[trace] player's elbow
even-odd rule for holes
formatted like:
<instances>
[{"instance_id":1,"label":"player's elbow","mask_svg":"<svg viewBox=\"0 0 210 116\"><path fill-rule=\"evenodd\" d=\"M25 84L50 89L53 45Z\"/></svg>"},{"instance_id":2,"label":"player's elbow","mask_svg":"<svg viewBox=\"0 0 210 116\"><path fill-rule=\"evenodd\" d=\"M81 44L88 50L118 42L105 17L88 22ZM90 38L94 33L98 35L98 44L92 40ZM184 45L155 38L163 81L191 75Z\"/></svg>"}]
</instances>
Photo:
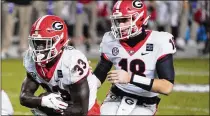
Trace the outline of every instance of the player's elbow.
<instances>
[{"instance_id":1,"label":"player's elbow","mask_svg":"<svg viewBox=\"0 0 210 116\"><path fill-rule=\"evenodd\" d=\"M168 95L172 92L173 88L173 84L170 82L166 80L165 79L164 86L161 93L166 94L164 95Z\"/></svg>"},{"instance_id":2,"label":"player's elbow","mask_svg":"<svg viewBox=\"0 0 210 116\"><path fill-rule=\"evenodd\" d=\"M157 79L153 85L154 85L153 91L154 89L154 92L157 92L165 95L169 95L172 91L173 87L173 84L167 80L163 79L158 79L158 81Z\"/></svg>"},{"instance_id":3,"label":"player's elbow","mask_svg":"<svg viewBox=\"0 0 210 116\"><path fill-rule=\"evenodd\" d=\"M25 95L27 94L22 93L19 98L20 102L21 105L24 106L28 107L28 101L29 101L27 96Z\"/></svg>"},{"instance_id":4,"label":"player's elbow","mask_svg":"<svg viewBox=\"0 0 210 116\"><path fill-rule=\"evenodd\" d=\"M169 85L168 87L164 92L165 95L169 95L172 91L173 87L173 84Z\"/></svg>"},{"instance_id":5,"label":"player's elbow","mask_svg":"<svg viewBox=\"0 0 210 116\"><path fill-rule=\"evenodd\" d=\"M25 99L25 97L22 93L19 98L20 102L21 105L25 106L26 97Z\"/></svg>"}]
</instances>

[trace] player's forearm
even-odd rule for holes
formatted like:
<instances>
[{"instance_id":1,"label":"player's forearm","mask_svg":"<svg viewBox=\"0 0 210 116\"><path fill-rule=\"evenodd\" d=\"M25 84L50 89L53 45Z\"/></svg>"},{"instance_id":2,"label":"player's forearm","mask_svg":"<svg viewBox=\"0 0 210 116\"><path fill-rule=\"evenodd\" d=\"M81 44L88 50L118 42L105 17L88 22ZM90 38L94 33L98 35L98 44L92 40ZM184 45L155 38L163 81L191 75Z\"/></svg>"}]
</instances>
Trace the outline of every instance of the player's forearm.
<instances>
[{"instance_id":1,"label":"player's forearm","mask_svg":"<svg viewBox=\"0 0 210 116\"><path fill-rule=\"evenodd\" d=\"M34 108L41 105L41 98L39 97L34 96L34 94L38 88L39 87L38 83L37 83L29 76L31 75L27 73L27 77L24 80L22 84L20 96L20 104L27 107Z\"/></svg>"},{"instance_id":2,"label":"player's forearm","mask_svg":"<svg viewBox=\"0 0 210 116\"><path fill-rule=\"evenodd\" d=\"M31 108L35 108L39 106L41 106L41 97L37 97L33 95L25 93L22 93L20 96L20 104L27 107Z\"/></svg>"},{"instance_id":3,"label":"player's forearm","mask_svg":"<svg viewBox=\"0 0 210 116\"><path fill-rule=\"evenodd\" d=\"M150 91L163 94L167 95L172 91L173 85L171 82L165 79L152 79L144 77L137 75L135 75L131 77L130 83L135 85L139 87L148 91Z\"/></svg>"},{"instance_id":4,"label":"player's forearm","mask_svg":"<svg viewBox=\"0 0 210 116\"><path fill-rule=\"evenodd\" d=\"M163 79L154 79L153 85L152 86L151 91L163 94L167 95L170 94L173 88L173 84L167 80Z\"/></svg>"}]
</instances>

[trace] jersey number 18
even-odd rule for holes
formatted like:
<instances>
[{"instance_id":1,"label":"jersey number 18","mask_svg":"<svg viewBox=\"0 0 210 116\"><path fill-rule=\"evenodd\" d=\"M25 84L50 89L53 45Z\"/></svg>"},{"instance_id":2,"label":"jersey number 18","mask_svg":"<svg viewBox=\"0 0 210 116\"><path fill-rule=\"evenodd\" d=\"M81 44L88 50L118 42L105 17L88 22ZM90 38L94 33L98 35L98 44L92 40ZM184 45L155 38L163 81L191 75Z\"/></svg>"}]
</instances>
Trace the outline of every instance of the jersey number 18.
<instances>
[{"instance_id":1,"label":"jersey number 18","mask_svg":"<svg viewBox=\"0 0 210 116\"><path fill-rule=\"evenodd\" d=\"M129 62L128 61L127 59L121 59L119 63L119 65L122 69L126 71L129 71L133 74L131 75L135 74L146 77L145 73L144 75L145 68L145 64L142 60L138 59L135 59Z\"/></svg>"}]
</instances>

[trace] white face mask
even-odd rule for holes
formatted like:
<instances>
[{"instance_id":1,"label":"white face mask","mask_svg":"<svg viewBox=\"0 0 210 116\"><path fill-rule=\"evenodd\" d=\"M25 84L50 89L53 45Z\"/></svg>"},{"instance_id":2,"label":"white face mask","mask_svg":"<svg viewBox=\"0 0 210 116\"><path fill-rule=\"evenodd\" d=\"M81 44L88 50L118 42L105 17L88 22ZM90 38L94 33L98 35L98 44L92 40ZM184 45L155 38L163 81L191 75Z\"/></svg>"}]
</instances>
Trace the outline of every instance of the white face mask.
<instances>
[{"instance_id":1,"label":"white face mask","mask_svg":"<svg viewBox=\"0 0 210 116\"><path fill-rule=\"evenodd\" d=\"M58 55L58 53L55 47L55 45L59 42L54 40L60 39L59 38L59 36L56 36L52 38L43 38L45 37L39 38L29 37L29 46L32 51L33 51L32 57L35 62L45 62L47 61L48 63L50 59L52 59ZM53 38L57 38L58 39L53 39Z\"/></svg>"}]
</instances>

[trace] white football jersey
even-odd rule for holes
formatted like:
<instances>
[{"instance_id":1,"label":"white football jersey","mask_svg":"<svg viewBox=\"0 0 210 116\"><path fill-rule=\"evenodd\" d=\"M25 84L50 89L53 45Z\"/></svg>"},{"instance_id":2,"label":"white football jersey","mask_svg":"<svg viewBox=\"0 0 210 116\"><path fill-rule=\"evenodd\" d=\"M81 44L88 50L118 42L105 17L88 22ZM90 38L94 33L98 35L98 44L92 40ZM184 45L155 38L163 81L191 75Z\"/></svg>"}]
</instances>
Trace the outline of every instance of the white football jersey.
<instances>
[{"instance_id":1,"label":"white football jersey","mask_svg":"<svg viewBox=\"0 0 210 116\"><path fill-rule=\"evenodd\" d=\"M173 40L173 36L169 33L165 32L152 31L148 30L146 32L148 33L146 38L133 47L128 46L126 43L123 43L118 40L115 39L111 32L107 32L104 36L100 45L100 51L106 59L107 59L112 62L116 70L123 69L127 71L128 71L129 75L135 74L149 78L153 79L154 78L158 78L156 72L156 64L157 60L168 54L174 54L176 51ZM126 92L137 95L147 97L153 97L158 95L158 93L151 92L143 89L134 85L129 83L130 84L116 84L117 87Z\"/></svg>"},{"instance_id":2,"label":"white football jersey","mask_svg":"<svg viewBox=\"0 0 210 116\"><path fill-rule=\"evenodd\" d=\"M89 69L89 64L87 60L87 59L83 53L77 50L70 46L67 46L64 50L60 59L53 73L53 77L51 78L49 82L40 76L36 69L35 63L32 58L32 51L28 50L27 51L24 57L23 62L25 68L28 73L30 73L34 80L40 84L41 85L45 85L45 89L48 91L56 92L54 88L58 88L58 89L63 91L63 90L71 94L68 85L70 85L76 83L88 75L87 79L88 81L90 91L89 98L89 110L94 104L96 99L97 89L97 84L96 86L97 81L95 76L93 76Z\"/></svg>"}]
</instances>

